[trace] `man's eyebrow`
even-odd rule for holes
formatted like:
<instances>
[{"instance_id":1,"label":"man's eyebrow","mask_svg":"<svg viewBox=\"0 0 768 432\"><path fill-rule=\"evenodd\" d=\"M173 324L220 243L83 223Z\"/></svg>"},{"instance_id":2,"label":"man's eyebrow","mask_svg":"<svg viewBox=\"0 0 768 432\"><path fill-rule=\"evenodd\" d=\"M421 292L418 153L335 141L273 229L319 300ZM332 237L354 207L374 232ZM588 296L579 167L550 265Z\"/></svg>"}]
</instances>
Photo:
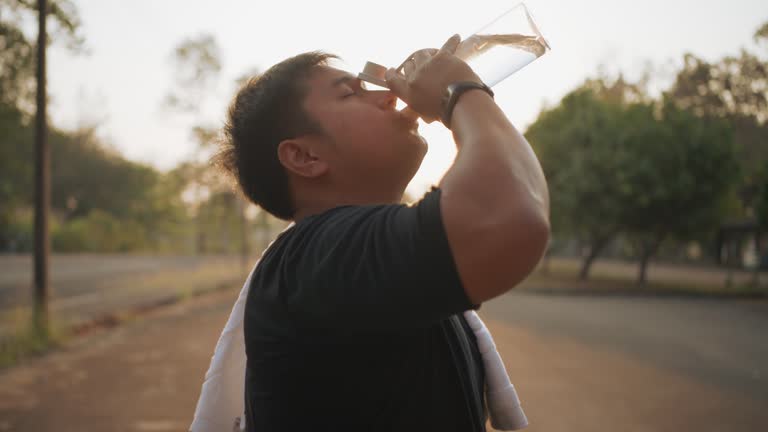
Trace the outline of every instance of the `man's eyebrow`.
<instances>
[{"instance_id":1,"label":"man's eyebrow","mask_svg":"<svg viewBox=\"0 0 768 432\"><path fill-rule=\"evenodd\" d=\"M333 80L332 85L331 87L334 88L342 84L344 84L348 83L352 81L358 80L358 78L350 74L345 74Z\"/></svg>"}]
</instances>

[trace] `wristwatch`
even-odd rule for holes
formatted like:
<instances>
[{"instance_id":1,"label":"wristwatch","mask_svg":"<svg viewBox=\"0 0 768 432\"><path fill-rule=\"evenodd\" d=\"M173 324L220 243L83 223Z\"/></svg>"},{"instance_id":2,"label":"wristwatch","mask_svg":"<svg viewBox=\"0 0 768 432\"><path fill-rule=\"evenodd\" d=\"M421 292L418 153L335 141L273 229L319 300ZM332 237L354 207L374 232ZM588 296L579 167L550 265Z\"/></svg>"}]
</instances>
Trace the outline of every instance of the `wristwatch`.
<instances>
[{"instance_id":1,"label":"wristwatch","mask_svg":"<svg viewBox=\"0 0 768 432\"><path fill-rule=\"evenodd\" d=\"M461 81L449 85L444 93L441 120L446 127L450 129L450 123L453 110L459 98L464 92L475 89L483 90L493 98L494 94L490 87L481 82L469 81Z\"/></svg>"}]
</instances>

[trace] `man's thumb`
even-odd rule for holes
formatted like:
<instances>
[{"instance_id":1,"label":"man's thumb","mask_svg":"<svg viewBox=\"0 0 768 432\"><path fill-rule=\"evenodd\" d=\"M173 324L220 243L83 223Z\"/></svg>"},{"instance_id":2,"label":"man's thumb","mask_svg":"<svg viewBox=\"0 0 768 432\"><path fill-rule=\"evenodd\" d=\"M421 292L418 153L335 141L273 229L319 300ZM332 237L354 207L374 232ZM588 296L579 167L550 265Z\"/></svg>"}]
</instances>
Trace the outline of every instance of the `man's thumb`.
<instances>
[{"instance_id":1,"label":"man's thumb","mask_svg":"<svg viewBox=\"0 0 768 432\"><path fill-rule=\"evenodd\" d=\"M444 44L440 50L441 51L447 52L451 54L454 54L457 48L461 41L461 38L459 34L455 34L449 38Z\"/></svg>"}]
</instances>

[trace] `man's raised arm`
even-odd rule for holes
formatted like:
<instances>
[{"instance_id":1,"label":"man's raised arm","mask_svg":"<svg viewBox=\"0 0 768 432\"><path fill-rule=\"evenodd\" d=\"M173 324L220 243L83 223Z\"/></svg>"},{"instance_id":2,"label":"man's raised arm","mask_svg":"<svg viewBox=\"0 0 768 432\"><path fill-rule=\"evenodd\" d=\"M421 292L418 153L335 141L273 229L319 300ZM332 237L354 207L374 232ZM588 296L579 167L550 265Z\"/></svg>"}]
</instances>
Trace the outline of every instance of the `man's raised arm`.
<instances>
[{"instance_id":1,"label":"man's raised arm","mask_svg":"<svg viewBox=\"0 0 768 432\"><path fill-rule=\"evenodd\" d=\"M457 268L468 297L473 303L478 304L502 294L520 282L534 269L544 252L549 238L549 195L542 169L530 145L509 121L490 95L481 90L473 89L462 94L453 108L450 125L459 152L454 163L441 181L441 211L446 233ZM465 63L452 54L459 42L459 37L453 37L433 56L416 58L413 72L404 76L388 71L387 78L390 88L414 110L426 119L439 118L442 107L441 100L446 87L455 82L480 80Z\"/></svg>"}]
</instances>

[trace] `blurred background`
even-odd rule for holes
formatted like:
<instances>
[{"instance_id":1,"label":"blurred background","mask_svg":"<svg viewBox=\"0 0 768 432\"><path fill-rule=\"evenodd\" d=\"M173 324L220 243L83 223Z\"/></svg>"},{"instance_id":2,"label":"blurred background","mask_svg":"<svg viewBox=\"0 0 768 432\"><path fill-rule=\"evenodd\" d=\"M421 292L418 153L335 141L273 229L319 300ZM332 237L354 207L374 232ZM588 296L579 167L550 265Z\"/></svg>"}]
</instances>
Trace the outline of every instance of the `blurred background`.
<instances>
[{"instance_id":1,"label":"blurred background","mask_svg":"<svg viewBox=\"0 0 768 432\"><path fill-rule=\"evenodd\" d=\"M440 46L450 35L475 31L518 1L360 3L348 1L315 2L46 0L44 44L40 44L39 0L0 0L0 431L187 430L214 346L240 287L264 248L287 225L244 200L211 162L228 104L242 81L293 55L318 48L342 56L342 67L356 74L368 60L395 67L416 48ZM494 88L497 102L536 150L549 181L552 204L553 240L538 270L516 290L483 306L481 314L493 332L531 421L530 431L764 431L768 426L768 123L768 5L759 1L705 2L690 0L632 2L530 0L526 2L553 49ZM409 186L406 201L416 200L446 172L456 154L450 133L435 122L420 128L431 147L422 167Z\"/></svg>"}]
</instances>

